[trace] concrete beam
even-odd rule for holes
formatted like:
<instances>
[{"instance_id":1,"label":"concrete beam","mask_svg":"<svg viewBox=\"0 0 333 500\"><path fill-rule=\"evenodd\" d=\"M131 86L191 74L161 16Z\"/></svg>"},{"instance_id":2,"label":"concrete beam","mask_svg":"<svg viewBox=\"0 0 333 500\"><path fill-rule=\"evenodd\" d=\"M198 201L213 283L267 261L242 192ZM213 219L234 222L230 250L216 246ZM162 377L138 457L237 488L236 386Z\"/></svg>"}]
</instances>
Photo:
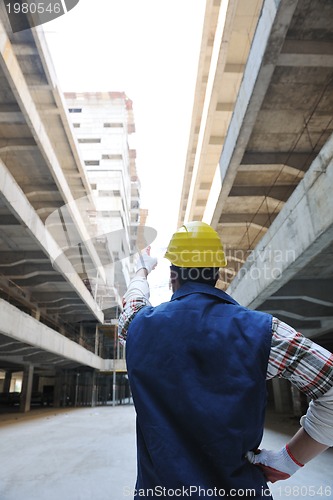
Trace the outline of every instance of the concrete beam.
<instances>
[{"instance_id":1,"label":"concrete beam","mask_svg":"<svg viewBox=\"0 0 333 500\"><path fill-rule=\"evenodd\" d=\"M222 145L224 143L225 137L223 136L213 136L213 135L209 137L209 145Z\"/></svg>"},{"instance_id":2,"label":"concrete beam","mask_svg":"<svg viewBox=\"0 0 333 500\"><path fill-rule=\"evenodd\" d=\"M304 171L299 169L281 164L271 164L267 165L253 164L248 164L244 165L240 165L238 168L237 175L241 174L250 175L252 176L252 182L254 179L258 186L259 183L258 181L262 175L274 175L273 180L270 184L271 185L275 182L280 182L281 177L282 179L287 176L299 179L302 179L304 176Z\"/></svg>"},{"instance_id":3,"label":"concrete beam","mask_svg":"<svg viewBox=\"0 0 333 500\"><path fill-rule=\"evenodd\" d=\"M333 55L326 55L304 54L280 54L277 62L277 66L292 67L311 67L318 68L322 67L333 68Z\"/></svg>"},{"instance_id":4,"label":"concrete beam","mask_svg":"<svg viewBox=\"0 0 333 500\"><path fill-rule=\"evenodd\" d=\"M290 39L286 39L283 46L281 54L294 54L315 55L327 55L331 56L333 53L333 42L324 40L309 40L301 39L303 40Z\"/></svg>"},{"instance_id":5,"label":"concrete beam","mask_svg":"<svg viewBox=\"0 0 333 500\"><path fill-rule=\"evenodd\" d=\"M38 274L38 273L45 276L50 275L59 274L54 270L50 262L44 263L31 263L11 264L11 266L5 265L3 266L0 262L0 269L1 273L7 277L7 279L21 278L26 277L32 276Z\"/></svg>"},{"instance_id":6,"label":"concrete beam","mask_svg":"<svg viewBox=\"0 0 333 500\"><path fill-rule=\"evenodd\" d=\"M38 56L38 52L35 46L33 45L29 45L26 43L22 44L20 43L16 43L13 45L15 53L20 57L31 56Z\"/></svg>"},{"instance_id":7,"label":"concrete beam","mask_svg":"<svg viewBox=\"0 0 333 500\"><path fill-rule=\"evenodd\" d=\"M333 306L332 287L332 279L300 279L298 280L294 280L288 283L279 289L277 293L272 296L275 300L288 300L297 298L306 301L328 306Z\"/></svg>"},{"instance_id":8,"label":"concrete beam","mask_svg":"<svg viewBox=\"0 0 333 500\"><path fill-rule=\"evenodd\" d=\"M216 111L225 112L233 112L235 104L236 103L230 103L218 102L216 105Z\"/></svg>"},{"instance_id":9,"label":"concrete beam","mask_svg":"<svg viewBox=\"0 0 333 500\"><path fill-rule=\"evenodd\" d=\"M48 290L41 292L35 291L33 294L33 299L37 302L43 306L47 306L47 304L70 300L73 301L80 300L76 293L68 291L67 292L47 291Z\"/></svg>"},{"instance_id":10,"label":"concrete beam","mask_svg":"<svg viewBox=\"0 0 333 500\"><path fill-rule=\"evenodd\" d=\"M268 218L271 214L275 214L279 212L283 206L285 202L273 198L268 196L229 196L226 203L223 213L248 213L253 214L262 213L267 214Z\"/></svg>"},{"instance_id":11,"label":"concrete beam","mask_svg":"<svg viewBox=\"0 0 333 500\"><path fill-rule=\"evenodd\" d=\"M31 92L35 92L37 93L45 91L49 92L52 91L52 87L49 84L45 83L40 83L38 84L30 84L29 87L29 91ZM40 75L36 75L35 77L37 81L39 76Z\"/></svg>"},{"instance_id":12,"label":"concrete beam","mask_svg":"<svg viewBox=\"0 0 333 500\"><path fill-rule=\"evenodd\" d=\"M50 105L46 105L40 106L42 105L38 106L38 112L42 115L60 115L61 113L59 109L60 108L52 107ZM80 176L81 178L81 173Z\"/></svg>"},{"instance_id":13,"label":"concrete beam","mask_svg":"<svg viewBox=\"0 0 333 500\"><path fill-rule=\"evenodd\" d=\"M58 201L62 201L61 196L55 185L49 185L48 189L46 190L44 188L48 186L43 185L43 190L36 190L36 186L32 187L33 190L27 189L31 186L25 186L25 193L26 197L30 199L33 198L42 199L46 197L46 198L50 198L55 199Z\"/></svg>"},{"instance_id":14,"label":"concrete beam","mask_svg":"<svg viewBox=\"0 0 333 500\"><path fill-rule=\"evenodd\" d=\"M231 64L229 63L225 65L225 72L228 73L242 74L243 73L245 69L245 65L243 64Z\"/></svg>"},{"instance_id":15,"label":"concrete beam","mask_svg":"<svg viewBox=\"0 0 333 500\"><path fill-rule=\"evenodd\" d=\"M287 185L265 186L240 186L234 185L231 189L229 193L229 197L236 196L245 197L267 196L273 199L284 201L288 199L294 189L295 189L296 185Z\"/></svg>"},{"instance_id":16,"label":"concrete beam","mask_svg":"<svg viewBox=\"0 0 333 500\"><path fill-rule=\"evenodd\" d=\"M288 282L302 269L327 247L333 242L333 199L332 195L333 177L333 135L324 146L316 159L269 229L229 287L228 292L238 301L244 305L255 309ZM287 249L285 244L286 240L288 244Z\"/></svg>"},{"instance_id":17,"label":"concrete beam","mask_svg":"<svg viewBox=\"0 0 333 500\"><path fill-rule=\"evenodd\" d=\"M304 300L297 297L290 297L283 301L271 295L265 302L265 310L270 311L283 311L284 315L302 320L305 319L312 319L331 318L333 321L333 305L327 305L319 304L316 302Z\"/></svg>"},{"instance_id":18,"label":"concrete beam","mask_svg":"<svg viewBox=\"0 0 333 500\"><path fill-rule=\"evenodd\" d=\"M51 308L48 304L45 308L48 313L52 313L54 311L61 311L61 317L62 315L64 310L71 308L71 311L67 311L67 313L71 313L72 314L75 309L72 308L75 307L76 309L80 309L80 313L83 311L79 308L85 308L85 305L82 303L71 301L70 305L69 303L60 306L58 302L57 305ZM40 304L39 305L40 307L44 307Z\"/></svg>"},{"instance_id":19,"label":"concrete beam","mask_svg":"<svg viewBox=\"0 0 333 500\"><path fill-rule=\"evenodd\" d=\"M13 215L9 214L1 214L0 223L0 227L5 228L9 226L19 226L20 224L19 222Z\"/></svg>"},{"instance_id":20,"label":"concrete beam","mask_svg":"<svg viewBox=\"0 0 333 500\"><path fill-rule=\"evenodd\" d=\"M126 372L127 370L126 363L125 359L114 360L110 359L108 360L104 360L105 362L104 372L112 372L114 371L119 372Z\"/></svg>"},{"instance_id":21,"label":"concrete beam","mask_svg":"<svg viewBox=\"0 0 333 500\"><path fill-rule=\"evenodd\" d=\"M223 213L220 218L219 223L224 227L225 224L237 224L239 223L254 224L257 226L268 228L277 215L278 214L273 214L268 216L267 214L263 214L239 213L233 214L227 213Z\"/></svg>"},{"instance_id":22,"label":"concrete beam","mask_svg":"<svg viewBox=\"0 0 333 500\"><path fill-rule=\"evenodd\" d=\"M10 103L6 102L1 102L0 105L0 112L3 113L5 112L10 113L16 113L21 112L21 111L17 103L11 102Z\"/></svg>"},{"instance_id":23,"label":"concrete beam","mask_svg":"<svg viewBox=\"0 0 333 500\"><path fill-rule=\"evenodd\" d=\"M60 200L50 200L42 199L42 197L36 199L39 201L31 200L27 197L33 206L37 213L39 213L39 211L43 211L42 212L46 210L50 212L51 213L57 210L60 206L64 206L63 205Z\"/></svg>"},{"instance_id":24,"label":"concrete beam","mask_svg":"<svg viewBox=\"0 0 333 500\"><path fill-rule=\"evenodd\" d=\"M196 199L198 187L198 181L201 170L204 168L205 151L209 144L213 125L213 118L219 99L219 83L225 70L227 63L228 46L232 35L233 21L236 15L238 2L235 0L229 0L229 2L221 3L214 40L214 43L209 71L201 120L200 130L197 143L196 153L188 196L188 200L184 220L190 220L195 209L193 201ZM215 144L222 144L220 141Z\"/></svg>"},{"instance_id":25,"label":"concrete beam","mask_svg":"<svg viewBox=\"0 0 333 500\"><path fill-rule=\"evenodd\" d=\"M198 71L194 93L194 102L192 110L192 114L189 138L189 143L185 165L182 191L181 198L181 204L183 204L185 197L187 201L191 182L195 152L192 147L194 142L196 143L200 128L200 119L204 104L202 97L206 92L206 87L207 77L203 77L208 73L212 52L212 48L214 44L214 35L216 28L216 8L213 4L213 0L205 1L205 10L201 44L198 63ZM182 210L180 206L180 213L177 225L183 222L183 216L186 209L185 206Z\"/></svg>"},{"instance_id":26,"label":"concrete beam","mask_svg":"<svg viewBox=\"0 0 333 500\"><path fill-rule=\"evenodd\" d=\"M272 165L280 165L292 167L300 171L307 171L313 161L316 157L316 153L312 153L292 152L245 152L242 159L241 163L240 168L243 166L247 167L252 165L256 165L259 170L260 166L265 167Z\"/></svg>"},{"instance_id":27,"label":"concrete beam","mask_svg":"<svg viewBox=\"0 0 333 500\"><path fill-rule=\"evenodd\" d=\"M37 270L35 273L29 276L25 276L17 277L15 275L15 284L18 286L33 288L34 287L41 287L43 288L54 285L56 283L64 283L64 277L59 274L55 273L52 275L46 275L39 274Z\"/></svg>"},{"instance_id":28,"label":"concrete beam","mask_svg":"<svg viewBox=\"0 0 333 500\"><path fill-rule=\"evenodd\" d=\"M34 151L38 150L38 146L37 146L35 141L32 137L26 138L18 137L14 139L0 139L0 152L3 153L24 151Z\"/></svg>"},{"instance_id":29,"label":"concrete beam","mask_svg":"<svg viewBox=\"0 0 333 500\"><path fill-rule=\"evenodd\" d=\"M333 67L333 43L331 42L316 40L286 40L284 44L282 52L279 57L277 64L278 66L321 67Z\"/></svg>"},{"instance_id":30,"label":"concrete beam","mask_svg":"<svg viewBox=\"0 0 333 500\"><path fill-rule=\"evenodd\" d=\"M4 124L21 123L25 123L25 120L21 112L4 112L0 111L0 123Z\"/></svg>"},{"instance_id":31,"label":"concrete beam","mask_svg":"<svg viewBox=\"0 0 333 500\"><path fill-rule=\"evenodd\" d=\"M105 360L97 356L80 345L72 341L23 312L2 299L0 299L0 307L1 311L0 320L0 332L5 335L18 341L31 346L39 348L44 351L58 355L63 358L71 360L83 365L102 370L105 368Z\"/></svg>"},{"instance_id":32,"label":"concrete beam","mask_svg":"<svg viewBox=\"0 0 333 500\"><path fill-rule=\"evenodd\" d=\"M53 239L20 188L2 160L0 158L0 190L8 206L17 219L27 228L31 236L45 254L49 256L51 262L54 263L57 259L57 270L61 275L62 279L65 279L73 288L87 305L87 306L99 321L103 322L103 314L100 310L87 289L69 261L67 260L62 251ZM61 263L57 258L62 255Z\"/></svg>"},{"instance_id":33,"label":"concrete beam","mask_svg":"<svg viewBox=\"0 0 333 500\"><path fill-rule=\"evenodd\" d=\"M323 325L325 320L321 319L319 320L313 319L303 319L305 318L300 319L296 317L292 317L289 315L284 315L284 311L274 311L274 315L279 317L278 318L282 321L288 324L292 324L292 327L296 330L300 332L305 336L312 339L317 336L325 333L325 329ZM332 328L332 320L330 320L330 331ZM265 312L270 312L265 309Z\"/></svg>"}]
</instances>

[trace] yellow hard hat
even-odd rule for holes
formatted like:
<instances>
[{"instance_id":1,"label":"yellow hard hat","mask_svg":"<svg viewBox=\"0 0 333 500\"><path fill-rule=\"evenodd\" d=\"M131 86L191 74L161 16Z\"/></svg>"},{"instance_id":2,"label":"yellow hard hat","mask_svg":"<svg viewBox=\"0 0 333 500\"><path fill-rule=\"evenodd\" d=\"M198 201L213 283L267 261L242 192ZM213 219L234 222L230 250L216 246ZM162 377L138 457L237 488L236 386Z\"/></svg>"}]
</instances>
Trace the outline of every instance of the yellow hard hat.
<instances>
[{"instance_id":1,"label":"yellow hard hat","mask_svg":"<svg viewBox=\"0 0 333 500\"><path fill-rule=\"evenodd\" d=\"M225 267L227 264L222 244L218 234L211 226L203 222L194 221L185 224L174 233L168 246L165 256L171 263L178 267L195 268L214 267L216 268Z\"/></svg>"}]
</instances>

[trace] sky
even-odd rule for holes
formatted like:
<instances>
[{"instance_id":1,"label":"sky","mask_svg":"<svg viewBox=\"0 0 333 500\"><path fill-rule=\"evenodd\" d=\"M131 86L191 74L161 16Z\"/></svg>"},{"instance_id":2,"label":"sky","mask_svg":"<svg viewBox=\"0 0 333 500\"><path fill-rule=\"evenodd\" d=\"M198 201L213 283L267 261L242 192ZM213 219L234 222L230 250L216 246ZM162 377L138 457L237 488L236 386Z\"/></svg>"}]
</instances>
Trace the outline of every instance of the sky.
<instances>
[{"instance_id":1,"label":"sky","mask_svg":"<svg viewBox=\"0 0 333 500\"><path fill-rule=\"evenodd\" d=\"M65 92L100 91L124 91L133 102L134 117L137 131L131 138L131 146L137 150L137 167L141 183L141 206L149 210L147 225L157 230L157 238L152 247L152 253L159 258L159 272L152 273L151 279L156 295L161 289L161 297L165 296L165 284L168 280L168 273L164 270L167 264L162 257L169 240L176 229L189 135L205 7L205 0L80 0L79 4L67 14L43 26L61 89Z\"/></svg>"}]
</instances>

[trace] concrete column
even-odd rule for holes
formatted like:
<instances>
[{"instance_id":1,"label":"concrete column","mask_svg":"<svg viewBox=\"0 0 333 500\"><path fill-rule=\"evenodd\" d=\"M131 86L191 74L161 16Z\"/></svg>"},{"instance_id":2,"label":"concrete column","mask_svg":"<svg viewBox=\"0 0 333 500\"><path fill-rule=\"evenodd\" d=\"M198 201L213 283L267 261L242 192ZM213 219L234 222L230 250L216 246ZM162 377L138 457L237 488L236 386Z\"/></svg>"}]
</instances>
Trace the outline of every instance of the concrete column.
<instances>
[{"instance_id":1,"label":"concrete column","mask_svg":"<svg viewBox=\"0 0 333 500\"><path fill-rule=\"evenodd\" d=\"M33 365L29 365L24 367L23 378L21 395L20 408L20 412L26 412L30 411L31 396L32 390L33 379L34 367Z\"/></svg>"},{"instance_id":2,"label":"concrete column","mask_svg":"<svg viewBox=\"0 0 333 500\"><path fill-rule=\"evenodd\" d=\"M10 388L12 376L12 372L10 371L6 371L5 376L3 388L3 393L9 394L8 393L10 392Z\"/></svg>"},{"instance_id":3,"label":"concrete column","mask_svg":"<svg viewBox=\"0 0 333 500\"><path fill-rule=\"evenodd\" d=\"M95 338L95 355L98 355L99 353L99 329L98 325L96 325Z\"/></svg>"},{"instance_id":4,"label":"concrete column","mask_svg":"<svg viewBox=\"0 0 333 500\"><path fill-rule=\"evenodd\" d=\"M70 406L74 405L75 397L75 388L73 380L73 373L70 371L66 370L63 380L62 388L63 406Z\"/></svg>"},{"instance_id":5,"label":"concrete column","mask_svg":"<svg viewBox=\"0 0 333 500\"><path fill-rule=\"evenodd\" d=\"M80 390L80 374L81 373L77 372L75 378L75 394L74 405L75 407L79 406L79 400L80 393L79 388Z\"/></svg>"},{"instance_id":6,"label":"concrete column","mask_svg":"<svg viewBox=\"0 0 333 500\"><path fill-rule=\"evenodd\" d=\"M91 402L91 406L94 407L96 406L97 391L96 390L96 374L95 370L92 374L92 385Z\"/></svg>"},{"instance_id":7,"label":"concrete column","mask_svg":"<svg viewBox=\"0 0 333 500\"><path fill-rule=\"evenodd\" d=\"M83 346L84 346L84 328L82 322L80 325L79 340L79 344Z\"/></svg>"},{"instance_id":8,"label":"concrete column","mask_svg":"<svg viewBox=\"0 0 333 500\"><path fill-rule=\"evenodd\" d=\"M275 408L277 412L282 413L292 413L293 409L291 390L290 382L285 379L274 378L272 381Z\"/></svg>"},{"instance_id":9,"label":"concrete column","mask_svg":"<svg viewBox=\"0 0 333 500\"><path fill-rule=\"evenodd\" d=\"M82 387L82 405L85 406L89 405L90 407L91 395L91 378L90 373L87 373L87 372L82 374L82 381L81 379Z\"/></svg>"},{"instance_id":10,"label":"concrete column","mask_svg":"<svg viewBox=\"0 0 333 500\"><path fill-rule=\"evenodd\" d=\"M112 392L112 406L115 406L116 404L116 393L117 389L116 384L116 373L117 372L113 371L113 375Z\"/></svg>"},{"instance_id":11,"label":"concrete column","mask_svg":"<svg viewBox=\"0 0 333 500\"><path fill-rule=\"evenodd\" d=\"M62 372L57 372L55 378L54 394L53 401L53 405L56 409L60 407L62 392L63 380Z\"/></svg>"},{"instance_id":12,"label":"concrete column","mask_svg":"<svg viewBox=\"0 0 333 500\"><path fill-rule=\"evenodd\" d=\"M40 310L38 309L36 309L34 313L34 318L38 320L39 322L41 315Z\"/></svg>"},{"instance_id":13,"label":"concrete column","mask_svg":"<svg viewBox=\"0 0 333 500\"><path fill-rule=\"evenodd\" d=\"M300 417L306 413L308 406L308 400L306 395L300 391L296 387L292 385L291 388L293 411L294 416L299 417Z\"/></svg>"}]
</instances>

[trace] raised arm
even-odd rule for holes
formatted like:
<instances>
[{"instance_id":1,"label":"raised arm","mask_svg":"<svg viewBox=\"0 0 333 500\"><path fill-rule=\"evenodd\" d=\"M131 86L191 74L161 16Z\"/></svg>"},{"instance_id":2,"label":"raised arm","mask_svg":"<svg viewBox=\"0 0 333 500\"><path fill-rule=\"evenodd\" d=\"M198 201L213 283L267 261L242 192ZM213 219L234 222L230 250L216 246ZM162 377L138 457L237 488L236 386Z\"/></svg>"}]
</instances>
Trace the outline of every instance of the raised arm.
<instances>
[{"instance_id":1,"label":"raised arm","mask_svg":"<svg viewBox=\"0 0 333 500\"><path fill-rule=\"evenodd\" d=\"M147 279L148 274L157 266L157 260L145 252L139 256L136 266L136 272L130 283L128 288L123 298L123 310L119 318L118 334L119 338L123 343L126 341L128 329L131 322L139 310L143 307L151 305L149 301L150 291Z\"/></svg>"}]
</instances>

